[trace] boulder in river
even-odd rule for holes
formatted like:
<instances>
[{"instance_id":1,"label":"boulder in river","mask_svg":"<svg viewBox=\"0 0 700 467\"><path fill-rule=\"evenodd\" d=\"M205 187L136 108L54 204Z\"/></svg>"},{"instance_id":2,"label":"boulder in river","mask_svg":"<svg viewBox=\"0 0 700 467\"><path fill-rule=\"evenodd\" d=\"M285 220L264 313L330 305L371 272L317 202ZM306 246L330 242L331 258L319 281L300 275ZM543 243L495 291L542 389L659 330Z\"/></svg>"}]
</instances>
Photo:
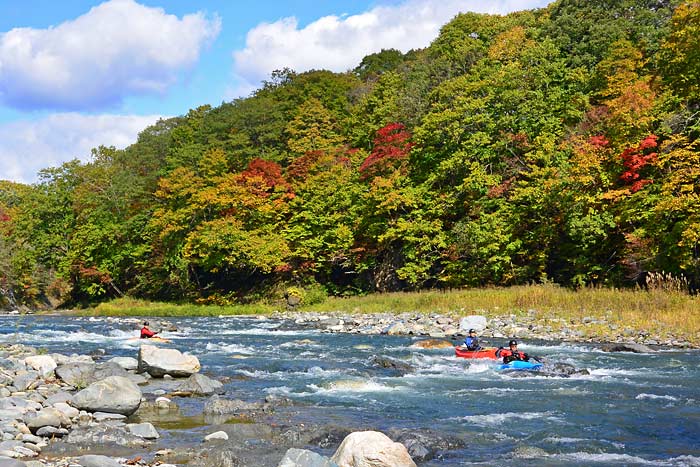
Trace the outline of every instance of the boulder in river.
<instances>
[{"instance_id":1,"label":"boulder in river","mask_svg":"<svg viewBox=\"0 0 700 467\"><path fill-rule=\"evenodd\" d=\"M417 467L403 444L395 442L382 433L374 431L353 432L345 438L331 459L340 467Z\"/></svg>"},{"instance_id":2,"label":"boulder in river","mask_svg":"<svg viewBox=\"0 0 700 467\"><path fill-rule=\"evenodd\" d=\"M223 394L225 391L222 383L218 381L201 374L197 373L192 375L178 386L177 391L184 393L190 393L193 395L200 395L207 396L215 394Z\"/></svg>"},{"instance_id":3,"label":"boulder in river","mask_svg":"<svg viewBox=\"0 0 700 467\"><path fill-rule=\"evenodd\" d=\"M161 349L157 347L149 345L141 345L138 356L138 373L146 372L154 377L162 377L166 375L177 377L187 377L200 371L201 367L200 363L196 356L183 354L179 351L175 349Z\"/></svg>"},{"instance_id":4,"label":"boulder in river","mask_svg":"<svg viewBox=\"0 0 700 467\"><path fill-rule=\"evenodd\" d=\"M409 454L414 461L424 462L432 459L438 456L438 453L464 447L464 442L459 438L430 430L402 429L392 429L387 433L392 439L404 445L407 449Z\"/></svg>"},{"instance_id":5,"label":"boulder in river","mask_svg":"<svg viewBox=\"0 0 700 467\"><path fill-rule=\"evenodd\" d=\"M137 410L141 402L142 393L138 386L127 378L119 376L112 376L92 384L85 389L74 395L70 402L74 407L91 412L103 412L130 415Z\"/></svg>"},{"instance_id":6,"label":"boulder in river","mask_svg":"<svg viewBox=\"0 0 700 467\"><path fill-rule=\"evenodd\" d=\"M440 339L427 339L425 340L417 341L411 345L411 347L427 349L433 349L454 348L455 345L451 342L446 340Z\"/></svg>"},{"instance_id":7,"label":"boulder in river","mask_svg":"<svg viewBox=\"0 0 700 467\"><path fill-rule=\"evenodd\" d=\"M375 366L395 371L401 375L415 371L414 368L408 363L392 358L383 356L373 355L370 359L370 363Z\"/></svg>"},{"instance_id":8,"label":"boulder in river","mask_svg":"<svg viewBox=\"0 0 700 467\"><path fill-rule=\"evenodd\" d=\"M310 450L290 448L286 453L278 465L278 467L338 467L336 463L325 457Z\"/></svg>"},{"instance_id":9,"label":"boulder in river","mask_svg":"<svg viewBox=\"0 0 700 467\"><path fill-rule=\"evenodd\" d=\"M262 409L262 404L253 402L253 403L240 400L234 400L222 398L217 395L213 395L205 404L203 410L205 414L213 415L236 414L241 414Z\"/></svg>"},{"instance_id":10,"label":"boulder in river","mask_svg":"<svg viewBox=\"0 0 700 467\"><path fill-rule=\"evenodd\" d=\"M607 344L602 346L600 350L607 352L622 352L645 353L652 353L655 351L649 347L642 344L630 343L627 344L623 343L616 343L614 344Z\"/></svg>"}]
</instances>

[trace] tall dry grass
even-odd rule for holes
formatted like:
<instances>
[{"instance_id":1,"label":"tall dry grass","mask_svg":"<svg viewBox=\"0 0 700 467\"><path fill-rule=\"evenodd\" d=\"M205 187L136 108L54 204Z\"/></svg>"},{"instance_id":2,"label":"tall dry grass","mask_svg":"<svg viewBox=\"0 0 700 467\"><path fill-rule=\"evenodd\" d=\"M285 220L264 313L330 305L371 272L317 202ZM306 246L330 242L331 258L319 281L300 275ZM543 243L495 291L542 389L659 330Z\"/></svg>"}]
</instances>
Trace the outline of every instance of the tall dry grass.
<instances>
[{"instance_id":1,"label":"tall dry grass","mask_svg":"<svg viewBox=\"0 0 700 467\"><path fill-rule=\"evenodd\" d=\"M700 298L677 291L655 289L647 290L623 290L611 288L588 288L573 290L546 284L497 288L490 288L400 293L374 294L360 297L340 298L330 298L323 303L304 308L310 311L328 312L333 311L352 313L379 313L386 312L397 313L409 311L446 314L457 316L477 313L492 317L505 314L528 315L540 320L564 323L579 323L586 317L625 327L652 332L662 335L673 334L700 340Z\"/></svg>"},{"instance_id":2,"label":"tall dry grass","mask_svg":"<svg viewBox=\"0 0 700 467\"><path fill-rule=\"evenodd\" d=\"M610 325L646 332L663 337L671 335L700 343L700 298L664 287L645 290L624 290L609 288L586 288L575 291L549 284L498 288L489 288L373 294L346 298L328 298L324 302L312 305L301 305L300 311L356 313L392 313L415 312L427 314L443 314L457 317L472 314L482 314L488 317L511 314L524 316L554 329L580 323L586 318L607 323L603 326L587 325L583 331L592 336L612 333ZM269 314L282 308L281 301L277 306L266 303L232 306L176 304L122 298L79 312L86 315L139 316L203 316Z\"/></svg>"}]
</instances>

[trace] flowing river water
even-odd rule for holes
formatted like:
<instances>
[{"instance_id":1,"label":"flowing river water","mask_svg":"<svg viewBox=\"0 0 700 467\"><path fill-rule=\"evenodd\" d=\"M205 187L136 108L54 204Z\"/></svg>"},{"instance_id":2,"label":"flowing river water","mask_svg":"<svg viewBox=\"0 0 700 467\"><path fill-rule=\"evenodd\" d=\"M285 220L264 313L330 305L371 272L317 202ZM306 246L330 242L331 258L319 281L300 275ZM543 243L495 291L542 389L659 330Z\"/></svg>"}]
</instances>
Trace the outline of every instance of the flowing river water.
<instances>
[{"instance_id":1,"label":"flowing river water","mask_svg":"<svg viewBox=\"0 0 700 467\"><path fill-rule=\"evenodd\" d=\"M204 374L226 380L226 397L256 401L269 394L290 398L295 404L289 415L298 423L362 427L387 432L392 429L427 430L459 440L461 446L441 452L439 457L419 464L425 466L497 465L502 466L590 466L594 465L655 466L700 466L700 372L697 351L665 350L647 354L605 353L593 345L521 340L520 350L589 371L586 375L551 377L530 373L507 374L496 370L493 361L457 359L451 349L428 350L411 347L419 337L325 333L281 320L227 317L170 319L179 331L165 334L173 347L199 357ZM0 317L0 342L31 345L51 352L88 354L103 350L105 359L115 356L137 356L139 340L128 340L137 334L133 324L119 318L35 317ZM207 426L158 430L163 434L160 444L201 441ZM401 375L371 363L375 355L401 360L411 365L413 370ZM187 415L196 416L202 409L203 398L177 399ZM505 341L494 339L490 345L505 345ZM321 454L332 455L335 445Z\"/></svg>"}]
</instances>

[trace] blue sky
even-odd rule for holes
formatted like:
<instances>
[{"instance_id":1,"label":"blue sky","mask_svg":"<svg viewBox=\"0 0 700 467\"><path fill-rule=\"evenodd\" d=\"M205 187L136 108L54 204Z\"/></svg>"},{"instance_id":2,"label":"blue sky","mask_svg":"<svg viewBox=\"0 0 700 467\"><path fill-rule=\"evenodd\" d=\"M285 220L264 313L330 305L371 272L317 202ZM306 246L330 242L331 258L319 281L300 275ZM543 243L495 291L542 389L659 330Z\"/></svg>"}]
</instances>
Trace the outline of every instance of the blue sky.
<instances>
[{"instance_id":1,"label":"blue sky","mask_svg":"<svg viewBox=\"0 0 700 467\"><path fill-rule=\"evenodd\" d=\"M38 170L76 158L89 161L90 149L100 144L124 147L135 141L138 132L159 118L184 114L191 108L204 104L215 105L251 93L272 70L287 66L295 70L324 69L343 71L355 67L364 55L386 48L408 49L428 46L438 33L439 27L461 11L499 13L545 6L549 0L353 0L289 0L285 1L209 0L196 2L181 0L118 0L100 1L78 0L0 0L0 178L26 183L36 182Z\"/></svg>"}]
</instances>

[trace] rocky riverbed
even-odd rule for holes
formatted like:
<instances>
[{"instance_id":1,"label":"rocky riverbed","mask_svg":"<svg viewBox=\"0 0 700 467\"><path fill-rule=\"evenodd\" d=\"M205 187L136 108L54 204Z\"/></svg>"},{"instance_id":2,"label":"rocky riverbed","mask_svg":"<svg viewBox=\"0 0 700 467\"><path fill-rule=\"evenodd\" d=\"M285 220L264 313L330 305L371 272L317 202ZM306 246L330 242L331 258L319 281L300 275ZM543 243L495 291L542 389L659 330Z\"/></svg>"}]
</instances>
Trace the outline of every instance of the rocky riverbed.
<instances>
[{"instance_id":1,"label":"rocky riverbed","mask_svg":"<svg viewBox=\"0 0 700 467\"><path fill-rule=\"evenodd\" d=\"M651 330L622 327L601 318L585 317L579 321L560 318L544 318L535 310L531 310L525 315L519 316L511 314L491 318L481 315L458 317L436 314L413 313L357 314L334 313L282 312L275 313L272 317L292 320L297 324L322 329L328 332L343 333L424 336L438 338L463 339L470 328L476 329L482 339L495 338L512 338L536 340L608 344L631 344L678 348L700 348L700 335L697 340L691 341L675 335L672 330L668 331L665 338L661 338Z\"/></svg>"},{"instance_id":2,"label":"rocky riverbed","mask_svg":"<svg viewBox=\"0 0 700 467\"><path fill-rule=\"evenodd\" d=\"M220 467L245 465L290 467L303 466L349 467L362 465L362 459L371 458L376 466L415 466L407 447L376 431L351 431L346 428L286 425L274 416L275 408L291 402L272 395L256 403L222 397L223 383L199 373L200 365L197 358L172 349L141 345L136 358L83 355L44 354L35 348L19 344L0 346L0 467L115 467L127 465L157 465L163 467L186 464L197 467ZM173 440L160 442L161 435L152 422L167 426L168 420L176 427L184 427L189 423L207 425L209 433L201 439L201 445L182 445ZM207 397L201 417L183 417L174 399L185 397ZM394 433L423 457L428 450L421 441L406 433ZM312 451L293 447L315 445L326 447L335 442L339 446L331 459ZM141 390L154 385L159 388L146 393Z\"/></svg>"},{"instance_id":3,"label":"rocky riverbed","mask_svg":"<svg viewBox=\"0 0 700 467\"><path fill-rule=\"evenodd\" d=\"M434 368L443 373L445 364L453 365L451 347L459 343L468 329L475 328L483 340L499 343L512 337L527 341L595 343L588 349L635 352L653 356L658 348L694 348L697 344L679 339L655 340L643 332L622 330L603 346L597 337L586 337L585 328L594 325L616 331L604 322L556 323L538 322L535 315L489 318L479 315L460 317L415 313L364 315L333 313L284 312L268 317L187 319L174 322L151 320L153 326L188 344L172 348L133 342L133 334L142 320L134 318L55 318L62 330L52 330L51 317L32 317L24 330L15 324L3 332L14 332L19 342L0 346L0 466L17 467L112 467L130 465L216 467L241 466L284 467L305 466L350 467L363 465L356 459L376 458L381 452L390 456L377 465L433 465L428 461L468 449L464 438L423 427L402 428L401 423L382 424L380 434L376 424L344 419L342 423L333 422L333 417L309 416L323 406L306 404L303 384L291 399L284 394L292 378L314 378L310 387L322 397L325 391L387 391L373 380L402 384L430 380ZM294 359L325 359L319 338L348 343L360 359L350 357L353 366L361 361L363 369L331 365L302 367ZM593 367L593 374L576 361L565 361L560 355L540 377L571 378L575 384L619 370ZM43 342L74 342L76 353L58 353L20 343L23 336ZM236 399L236 377L251 387L260 387L259 399ZM246 353L253 343L259 351L278 359L278 363L254 362ZM271 347L257 347L267 332L275 344ZM201 364L195 355L217 365L215 372ZM657 399L655 395L641 394L631 400ZM198 339L200 325L213 330ZM270 388L271 379L281 378L282 386ZM515 449L514 459L532 452ZM394 350L400 341L409 352ZM668 400L684 400L675 395L663 395ZM262 377L261 387L249 380ZM488 372L482 381L489 383L493 377ZM91 345L84 347L81 340L93 340ZM588 353L580 353L582 361L589 359ZM594 357L604 365L610 359ZM190 355L188 345L198 346ZM473 366L478 375L485 370ZM444 347L447 357L439 357ZM466 394L456 387L456 395ZM188 326L181 333L177 326Z\"/></svg>"}]
</instances>

